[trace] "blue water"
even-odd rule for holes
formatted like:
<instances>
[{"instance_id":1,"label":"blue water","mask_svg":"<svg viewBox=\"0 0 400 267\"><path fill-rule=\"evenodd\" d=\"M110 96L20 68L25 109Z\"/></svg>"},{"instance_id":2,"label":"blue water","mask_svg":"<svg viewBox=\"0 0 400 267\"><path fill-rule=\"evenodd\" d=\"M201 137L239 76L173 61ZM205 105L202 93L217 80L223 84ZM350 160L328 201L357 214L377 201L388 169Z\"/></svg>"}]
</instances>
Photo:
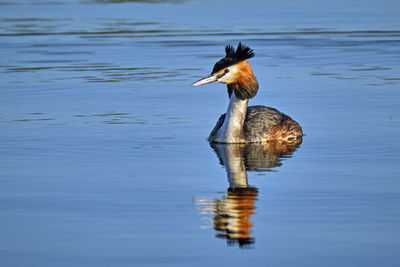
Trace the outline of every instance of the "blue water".
<instances>
[{"instance_id":1,"label":"blue water","mask_svg":"<svg viewBox=\"0 0 400 267\"><path fill-rule=\"evenodd\" d=\"M45 1L0 1L0 250L1 266L340 266L398 266L400 243L400 151L400 3L396 1L310 1L303 2L249 1ZM256 56L249 61L261 87L258 95L249 103L275 107L291 116L302 125L305 134L302 145L293 153L269 154L262 168L254 168L246 161L248 187L252 192L244 196L231 195L227 169L205 139L227 106L226 88L220 84L191 88L191 83L210 73L215 62L223 56L225 44L235 45L240 41L254 49ZM245 239L218 227L218 221L226 222L231 230L239 228L235 223L246 226Z\"/></svg>"}]
</instances>

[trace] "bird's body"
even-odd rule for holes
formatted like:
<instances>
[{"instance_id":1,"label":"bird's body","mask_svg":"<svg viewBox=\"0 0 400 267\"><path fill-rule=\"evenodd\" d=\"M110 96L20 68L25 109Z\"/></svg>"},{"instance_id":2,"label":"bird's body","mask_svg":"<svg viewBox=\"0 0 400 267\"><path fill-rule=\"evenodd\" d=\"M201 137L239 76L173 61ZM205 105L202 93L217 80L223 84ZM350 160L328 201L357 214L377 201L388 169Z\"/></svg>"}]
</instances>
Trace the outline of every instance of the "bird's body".
<instances>
[{"instance_id":1,"label":"bird's body","mask_svg":"<svg viewBox=\"0 0 400 267\"><path fill-rule=\"evenodd\" d=\"M221 82L227 84L229 97L229 105L226 113L221 115L214 128L210 134L208 140L216 143L257 143L273 141L293 143L300 143L302 136L302 129L300 125L288 116L273 108L262 106L248 106L249 99L255 96L258 90L258 83L246 59L254 56L253 50L239 43L236 53L231 46L226 46L226 57L217 62L214 67L212 74L204 78L193 84L195 86L213 82Z\"/></svg>"},{"instance_id":2,"label":"bird's body","mask_svg":"<svg viewBox=\"0 0 400 267\"><path fill-rule=\"evenodd\" d=\"M242 115L233 114L229 112L231 118L227 118L227 113L222 114L208 137L209 142L224 143L253 143L273 141L293 142L297 142L301 139L302 133L301 126L295 121L288 116L273 108L259 105L247 107L247 102L242 105L244 107L241 112L245 114L244 119L240 119ZM235 123L237 127L234 127Z\"/></svg>"}]
</instances>

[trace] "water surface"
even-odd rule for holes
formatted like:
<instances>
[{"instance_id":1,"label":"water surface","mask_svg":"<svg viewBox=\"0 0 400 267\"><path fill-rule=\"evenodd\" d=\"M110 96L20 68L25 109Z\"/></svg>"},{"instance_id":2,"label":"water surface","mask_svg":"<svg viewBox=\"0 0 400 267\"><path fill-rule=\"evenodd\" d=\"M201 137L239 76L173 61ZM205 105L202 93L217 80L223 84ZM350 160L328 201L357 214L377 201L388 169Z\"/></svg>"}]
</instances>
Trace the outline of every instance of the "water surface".
<instances>
[{"instance_id":1,"label":"water surface","mask_svg":"<svg viewBox=\"0 0 400 267\"><path fill-rule=\"evenodd\" d=\"M20 0L0 2L0 214L0 255L4 266L178 266L232 265L313 266L395 266L399 263L400 209L399 151L400 113L400 24L398 18L400 4L395 1L339 1L324 3L316 1L279 3L271 1L39 1ZM293 151L275 154L273 149L239 147L233 156L224 148L211 148L205 139L227 105L226 89L220 84L191 88L191 83L209 73L214 63L223 56L225 44L236 45L240 40L254 49L257 56L249 61L261 86L259 93L250 103L275 107L291 116L301 124L306 135L300 147ZM220 153L227 159L237 157L243 172L234 180ZM245 189L233 190L236 184Z\"/></svg>"}]
</instances>

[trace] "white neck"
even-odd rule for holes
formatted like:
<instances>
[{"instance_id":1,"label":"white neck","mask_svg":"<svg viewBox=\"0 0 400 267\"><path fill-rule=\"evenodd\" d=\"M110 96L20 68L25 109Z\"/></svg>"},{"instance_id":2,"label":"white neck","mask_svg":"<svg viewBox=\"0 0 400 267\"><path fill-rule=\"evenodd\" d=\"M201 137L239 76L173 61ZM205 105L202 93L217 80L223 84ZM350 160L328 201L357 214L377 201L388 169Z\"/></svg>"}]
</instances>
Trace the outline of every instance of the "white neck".
<instances>
[{"instance_id":1,"label":"white neck","mask_svg":"<svg viewBox=\"0 0 400 267\"><path fill-rule=\"evenodd\" d=\"M217 139L216 140L217 142L226 143L240 143L244 142L242 134L243 134L243 126L247 111L248 99L242 100L237 98L234 92L231 92L230 100L226 114L226 116L223 124L219 130Z\"/></svg>"}]
</instances>

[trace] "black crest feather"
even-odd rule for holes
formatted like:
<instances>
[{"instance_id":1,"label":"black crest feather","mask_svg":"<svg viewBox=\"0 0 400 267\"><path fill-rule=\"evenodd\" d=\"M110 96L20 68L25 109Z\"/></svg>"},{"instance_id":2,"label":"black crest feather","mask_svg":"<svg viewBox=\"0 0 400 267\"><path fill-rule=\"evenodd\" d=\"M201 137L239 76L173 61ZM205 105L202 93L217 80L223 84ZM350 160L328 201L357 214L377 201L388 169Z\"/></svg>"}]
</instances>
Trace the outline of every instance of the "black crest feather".
<instances>
[{"instance_id":1,"label":"black crest feather","mask_svg":"<svg viewBox=\"0 0 400 267\"><path fill-rule=\"evenodd\" d=\"M230 45L227 45L225 48L226 56L224 57L234 57L235 53L235 52L234 48Z\"/></svg>"},{"instance_id":2,"label":"black crest feather","mask_svg":"<svg viewBox=\"0 0 400 267\"><path fill-rule=\"evenodd\" d=\"M249 58L254 57L254 53L252 49L251 49L247 46L241 44L243 43L239 42L238 46L234 55L237 59L239 61L245 60Z\"/></svg>"},{"instance_id":3,"label":"black crest feather","mask_svg":"<svg viewBox=\"0 0 400 267\"><path fill-rule=\"evenodd\" d=\"M241 61L254 57L254 53L252 49L247 46L243 45L240 41L237 47L235 52L235 50L231 45L227 45L225 48L226 56L217 62L214 67L212 73L218 72L219 71L232 65L236 64Z\"/></svg>"}]
</instances>

